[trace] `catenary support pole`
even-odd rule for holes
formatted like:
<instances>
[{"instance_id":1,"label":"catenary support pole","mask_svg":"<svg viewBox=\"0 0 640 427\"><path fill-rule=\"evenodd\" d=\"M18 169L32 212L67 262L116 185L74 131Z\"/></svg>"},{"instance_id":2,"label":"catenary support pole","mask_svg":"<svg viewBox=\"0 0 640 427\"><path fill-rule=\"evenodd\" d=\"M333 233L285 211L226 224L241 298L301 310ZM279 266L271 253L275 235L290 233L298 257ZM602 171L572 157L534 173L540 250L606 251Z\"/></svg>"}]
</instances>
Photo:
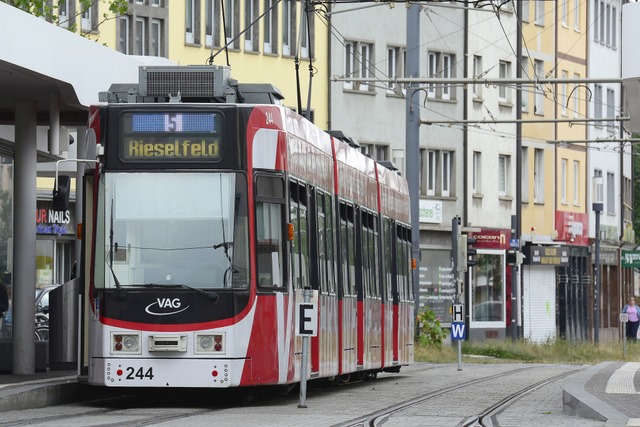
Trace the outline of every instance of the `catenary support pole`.
<instances>
[{"instance_id":1,"label":"catenary support pole","mask_svg":"<svg viewBox=\"0 0 640 427\"><path fill-rule=\"evenodd\" d=\"M419 278L420 256L419 197L419 139L420 117L419 100L415 100L417 83L410 83L407 89L406 104L406 168L410 199L411 221L412 258L417 259L417 267L412 273L412 279L416 313L419 308ZM410 77L419 77L420 15L420 4L412 3L407 10L406 30L407 46L406 75Z\"/></svg>"}]
</instances>

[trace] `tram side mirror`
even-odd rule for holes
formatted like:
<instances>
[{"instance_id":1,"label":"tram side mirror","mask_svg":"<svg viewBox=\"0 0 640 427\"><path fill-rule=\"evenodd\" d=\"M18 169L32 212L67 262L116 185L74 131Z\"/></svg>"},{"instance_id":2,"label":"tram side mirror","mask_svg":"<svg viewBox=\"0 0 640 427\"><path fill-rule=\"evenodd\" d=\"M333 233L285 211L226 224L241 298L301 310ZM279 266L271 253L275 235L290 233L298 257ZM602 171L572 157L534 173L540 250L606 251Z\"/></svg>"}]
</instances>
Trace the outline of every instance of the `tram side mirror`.
<instances>
[{"instance_id":1,"label":"tram side mirror","mask_svg":"<svg viewBox=\"0 0 640 427\"><path fill-rule=\"evenodd\" d=\"M52 210L57 211L66 211L69 205L70 185L70 177L65 175L60 175L57 179L53 193Z\"/></svg>"}]
</instances>

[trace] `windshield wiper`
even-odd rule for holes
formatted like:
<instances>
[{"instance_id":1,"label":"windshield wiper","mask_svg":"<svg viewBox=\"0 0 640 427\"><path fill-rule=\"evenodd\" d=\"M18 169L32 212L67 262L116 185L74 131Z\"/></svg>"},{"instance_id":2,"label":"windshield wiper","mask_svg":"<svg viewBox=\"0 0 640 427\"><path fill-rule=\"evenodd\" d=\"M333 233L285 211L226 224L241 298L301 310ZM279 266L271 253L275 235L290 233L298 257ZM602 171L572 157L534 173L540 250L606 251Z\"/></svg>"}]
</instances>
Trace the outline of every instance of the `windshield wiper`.
<instances>
[{"instance_id":1,"label":"windshield wiper","mask_svg":"<svg viewBox=\"0 0 640 427\"><path fill-rule=\"evenodd\" d=\"M111 203L110 233L109 235L110 245L108 264L110 270L117 290L118 295L121 299L124 298L124 294L122 292L122 287L113 268L114 252L114 229L113 225L114 219L114 209L113 200L112 198ZM119 244L115 243L115 249L117 252L118 245Z\"/></svg>"},{"instance_id":2,"label":"windshield wiper","mask_svg":"<svg viewBox=\"0 0 640 427\"><path fill-rule=\"evenodd\" d=\"M205 296L209 299L216 305L219 300L219 296L216 292L212 291L208 291L200 288L196 288L188 285L182 284L164 284L149 283L147 284L141 285L146 288L183 288L195 291Z\"/></svg>"}]
</instances>

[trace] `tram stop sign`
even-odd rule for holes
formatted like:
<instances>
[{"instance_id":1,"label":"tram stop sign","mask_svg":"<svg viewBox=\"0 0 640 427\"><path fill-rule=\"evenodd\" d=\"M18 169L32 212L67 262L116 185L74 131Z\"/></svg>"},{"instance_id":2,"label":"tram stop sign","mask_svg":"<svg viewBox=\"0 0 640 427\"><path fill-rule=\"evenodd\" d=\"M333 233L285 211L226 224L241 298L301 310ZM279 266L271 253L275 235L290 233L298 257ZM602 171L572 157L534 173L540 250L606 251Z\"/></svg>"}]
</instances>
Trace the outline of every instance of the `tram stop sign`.
<instances>
[{"instance_id":1,"label":"tram stop sign","mask_svg":"<svg viewBox=\"0 0 640 427\"><path fill-rule=\"evenodd\" d=\"M297 306L296 336L317 336L317 305L313 302L309 302L307 303L299 303Z\"/></svg>"}]
</instances>

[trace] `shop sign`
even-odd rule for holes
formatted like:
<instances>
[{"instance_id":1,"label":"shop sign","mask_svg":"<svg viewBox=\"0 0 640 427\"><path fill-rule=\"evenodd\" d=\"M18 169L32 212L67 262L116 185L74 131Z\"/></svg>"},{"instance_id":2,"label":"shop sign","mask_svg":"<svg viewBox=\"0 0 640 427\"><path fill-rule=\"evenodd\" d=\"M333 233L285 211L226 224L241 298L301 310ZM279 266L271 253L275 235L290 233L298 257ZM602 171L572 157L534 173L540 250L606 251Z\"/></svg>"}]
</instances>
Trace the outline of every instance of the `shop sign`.
<instances>
[{"instance_id":1,"label":"shop sign","mask_svg":"<svg viewBox=\"0 0 640 427\"><path fill-rule=\"evenodd\" d=\"M429 223L442 224L442 201L427 200L421 199L423 200L419 200L419 222L424 223Z\"/></svg>"},{"instance_id":2,"label":"shop sign","mask_svg":"<svg viewBox=\"0 0 640 427\"><path fill-rule=\"evenodd\" d=\"M560 266L565 266L569 265L569 248L565 246L554 247L550 246L532 245L528 245L523 248L523 252L525 255L524 264L533 265Z\"/></svg>"},{"instance_id":3,"label":"shop sign","mask_svg":"<svg viewBox=\"0 0 640 427\"><path fill-rule=\"evenodd\" d=\"M470 233L471 237L478 239L473 247L483 249L501 249L506 250L510 249L511 238L511 234L510 230L490 229L484 229L479 232Z\"/></svg>"},{"instance_id":4,"label":"shop sign","mask_svg":"<svg viewBox=\"0 0 640 427\"><path fill-rule=\"evenodd\" d=\"M602 247L601 245L600 252L600 265L607 265L616 266L618 263L618 255L619 251L618 248ZM595 245L593 248L593 252L595 255Z\"/></svg>"},{"instance_id":5,"label":"shop sign","mask_svg":"<svg viewBox=\"0 0 640 427\"><path fill-rule=\"evenodd\" d=\"M556 229L558 236L555 240L573 244L586 246L589 244L588 237L588 217L587 213L573 212L556 211L555 217Z\"/></svg>"},{"instance_id":6,"label":"shop sign","mask_svg":"<svg viewBox=\"0 0 640 427\"><path fill-rule=\"evenodd\" d=\"M640 251L628 251L622 250L622 267L629 268L640 268Z\"/></svg>"},{"instance_id":7,"label":"shop sign","mask_svg":"<svg viewBox=\"0 0 640 427\"><path fill-rule=\"evenodd\" d=\"M70 210L60 211L53 210L47 207L45 203L38 204L38 208L36 212L36 233L40 235L56 235L60 236L65 235L75 235L75 222L72 214Z\"/></svg>"}]
</instances>

